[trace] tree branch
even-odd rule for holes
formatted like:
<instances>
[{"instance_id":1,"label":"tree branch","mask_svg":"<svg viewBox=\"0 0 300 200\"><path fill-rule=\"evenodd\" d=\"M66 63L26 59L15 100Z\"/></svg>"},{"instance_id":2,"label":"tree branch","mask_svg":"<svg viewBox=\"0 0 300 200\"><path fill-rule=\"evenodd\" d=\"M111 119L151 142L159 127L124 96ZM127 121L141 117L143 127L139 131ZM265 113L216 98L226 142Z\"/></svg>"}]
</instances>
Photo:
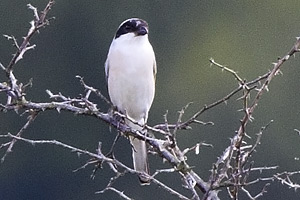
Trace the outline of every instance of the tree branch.
<instances>
[{"instance_id":1,"label":"tree branch","mask_svg":"<svg viewBox=\"0 0 300 200\"><path fill-rule=\"evenodd\" d=\"M132 169L116 159L103 154L101 150L101 142L95 153L72 146L56 140L36 140L23 138L23 134L40 112L45 112L49 110L55 110L59 113L63 111L71 113L93 117L105 122L126 136L130 135L140 140L146 141L151 147L152 152L168 162L172 168L167 170L158 170L151 176L147 175L152 182L176 197L181 199L200 199L199 189L203 194L202 200L218 200L218 193L221 188L227 188L229 196L233 199L238 199L239 191L245 192L250 199L255 199L260 197L264 194L269 183L274 180L279 180L283 184L295 189L299 189L299 184L293 182L291 177L300 173L298 172L288 172L278 173L271 177L251 179L251 174L268 170L276 170L277 166L254 167L254 163L251 159L259 144L263 133L272 121L261 129L253 144L246 144L246 138L249 138L246 132L248 122L253 120L253 114L262 96L275 76L286 61L293 55L299 51L300 37L287 54L276 62L272 70L251 81L245 81L233 70L210 59L211 64L232 75L238 81L238 86L222 98L197 110L188 120L183 121L183 116L189 104L182 108L175 123L169 124L166 113L164 122L153 126L146 125L143 129L147 129L148 136L141 132L132 129L124 123L125 115L116 111L106 112L100 111L97 104L88 99L93 94L100 98L108 105L112 107L112 104L99 90L87 85L81 77L77 75L85 93L78 98L67 97L61 93L53 94L50 90L46 90L52 102L35 102L26 100L25 88L31 84L30 80L28 84L18 83L13 71L17 62L21 59L28 50L33 49L36 45L30 45L30 41L35 33L41 28L49 24L49 20L46 19L48 13L54 4L54 0L50 0L44 10L39 14L36 8L28 3L28 8L33 11L34 17L30 28L21 45L18 44L14 36L3 35L12 42L18 49L9 63L5 68L0 62L0 67L6 74L9 81L0 83L0 93L6 93L6 103L0 102L0 111L13 111L29 115L28 120L15 136L10 133L0 135L0 138L8 138L12 141L1 144L0 148L7 148L1 160L3 162L5 158L11 151L16 141L22 141L34 145L39 144L43 145L47 144L59 146L77 153L88 155L91 159L78 169L82 169L91 164L107 163L115 174L104 189L96 193L102 193L108 190L115 192L123 199L132 199L113 186L114 182L125 173L138 174L142 173ZM198 151L201 144L211 146L204 143L197 143L194 147L182 149L178 146L177 139L178 130L188 130L195 124L210 125L214 122L202 122L199 118L205 112L227 101L241 91L242 109L244 113L237 130L229 145L213 165L209 180L205 181L187 164L187 153L193 150ZM180 174L184 187L190 191L191 198L185 196L158 180L156 176L163 172ZM255 184L261 181L267 182L260 192L254 198L246 187ZM250 93L255 93L254 100L250 101ZM139 123L130 120L135 124ZM262 85L258 84L263 81Z\"/></svg>"}]
</instances>

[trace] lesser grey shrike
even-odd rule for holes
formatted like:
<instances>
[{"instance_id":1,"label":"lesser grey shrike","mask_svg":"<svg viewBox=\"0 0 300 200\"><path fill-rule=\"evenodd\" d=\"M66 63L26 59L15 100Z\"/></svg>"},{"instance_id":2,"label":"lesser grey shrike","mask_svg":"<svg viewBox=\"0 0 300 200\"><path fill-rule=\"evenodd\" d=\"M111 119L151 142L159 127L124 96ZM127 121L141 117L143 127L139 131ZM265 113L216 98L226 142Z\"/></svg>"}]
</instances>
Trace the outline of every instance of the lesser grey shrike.
<instances>
[{"instance_id":1,"label":"lesser grey shrike","mask_svg":"<svg viewBox=\"0 0 300 200\"><path fill-rule=\"evenodd\" d=\"M108 87L108 91L111 101L118 111L126 115L125 123L134 130L137 130L146 135L146 131L142 127L147 123L148 114L154 98L155 89L156 63L154 51L148 39L148 25L146 21L136 18L131 18L122 22L117 31L110 47L105 65L105 70ZM141 183L147 184L151 181L141 174L144 173L149 174L146 143L142 140L129 136L130 141L132 145L132 154L134 169L139 172L142 172L139 177ZM133 121L138 123L138 124L131 122Z\"/></svg>"}]
</instances>

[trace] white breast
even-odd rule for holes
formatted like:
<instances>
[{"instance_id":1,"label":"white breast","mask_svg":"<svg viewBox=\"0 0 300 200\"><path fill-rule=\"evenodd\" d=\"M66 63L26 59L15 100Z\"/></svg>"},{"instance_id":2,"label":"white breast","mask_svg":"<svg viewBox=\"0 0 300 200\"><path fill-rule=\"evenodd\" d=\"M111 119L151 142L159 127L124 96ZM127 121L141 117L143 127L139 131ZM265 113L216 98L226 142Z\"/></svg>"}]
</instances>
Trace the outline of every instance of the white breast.
<instances>
[{"instance_id":1,"label":"white breast","mask_svg":"<svg viewBox=\"0 0 300 200\"><path fill-rule=\"evenodd\" d=\"M149 110L151 106L154 97L155 87L154 66L155 68L155 56L151 45L148 40L148 35L135 37L133 33L129 33L120 37L112 42L108 55L106 66L106 71L108 74L108 90L112 103L122 112L138 122L146 122Z\"/></svg>"}]
</instances>

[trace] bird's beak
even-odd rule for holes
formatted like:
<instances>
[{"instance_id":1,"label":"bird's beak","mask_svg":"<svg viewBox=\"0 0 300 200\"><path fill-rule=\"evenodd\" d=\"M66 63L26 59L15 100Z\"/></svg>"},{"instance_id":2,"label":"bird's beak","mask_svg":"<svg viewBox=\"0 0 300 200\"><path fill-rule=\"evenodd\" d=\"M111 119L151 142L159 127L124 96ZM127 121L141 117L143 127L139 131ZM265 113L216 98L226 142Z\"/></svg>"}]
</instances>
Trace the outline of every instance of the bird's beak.
<instances>
[{"instance_id":1,"label":"bird's beak","mask_svg":"<svg viewBox=\"0 0 300 200\"><path fill-rule=\"evenodd\" d=\"M146 35L148 32L146 27L142 26L140 26L137 31L136 34L137 36Z\"/></svg>"}]
</instances>

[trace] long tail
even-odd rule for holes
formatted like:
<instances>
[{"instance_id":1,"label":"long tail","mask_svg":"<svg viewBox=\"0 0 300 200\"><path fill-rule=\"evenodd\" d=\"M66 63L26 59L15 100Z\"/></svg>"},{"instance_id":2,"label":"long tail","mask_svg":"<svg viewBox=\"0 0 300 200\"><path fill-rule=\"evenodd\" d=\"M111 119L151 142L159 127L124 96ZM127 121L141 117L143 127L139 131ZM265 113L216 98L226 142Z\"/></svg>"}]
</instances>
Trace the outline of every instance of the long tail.
<instances>
[{"instance_id":1,"label":"long tail","mask_svg":"<svg viewBox=\"0 0 300 200\"><path fill-rule=\"evenodd\" d=\"M147 151L146 142L130 136L129 138L131 143L133 147L132 151L132 155L134 168L136 171L143 172L147 174L149 174L149 169ZM136 130L143 131L145 135L145 131L146 130L142 130L142 127L127 120L126 121L128 122L126 122L132 129ZM146 177L141 175L139 177L141 184L149 184L150 180Z\"/></svg>"}]
</instances>

